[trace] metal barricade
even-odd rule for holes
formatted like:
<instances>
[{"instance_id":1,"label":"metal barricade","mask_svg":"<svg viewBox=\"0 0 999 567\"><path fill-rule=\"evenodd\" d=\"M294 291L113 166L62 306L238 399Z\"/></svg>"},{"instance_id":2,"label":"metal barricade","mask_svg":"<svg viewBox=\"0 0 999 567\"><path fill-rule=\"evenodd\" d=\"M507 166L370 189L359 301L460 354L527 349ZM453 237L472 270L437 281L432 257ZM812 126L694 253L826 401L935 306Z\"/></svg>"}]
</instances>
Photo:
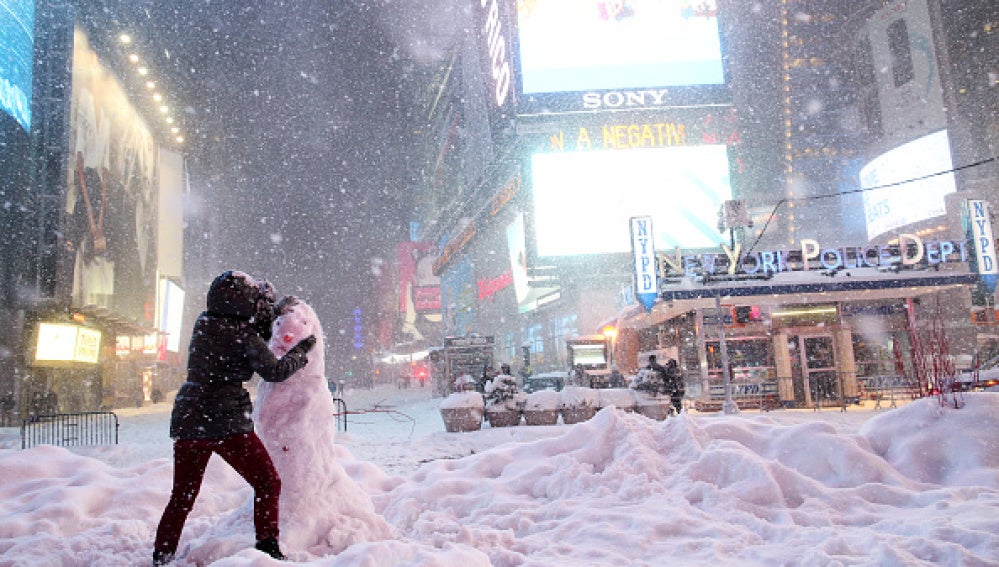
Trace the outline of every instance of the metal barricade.
<instances>
[{"instance_id":1,"label":"metal barricade","mask_svg":"<svg viewBox=\"0 0 999 567\"><path fill-rule=\"evenodd\" d=\"M47 444L65 447L72 446L111 444L118 444L118 431L119 425L117 415L112 412L84 412L78 413L39 415L22 421L21 429L22 450L42 444Z\"/></svg>"},{"instance_id":2,"label":"metal barricade","mask_svg":"<svg viewBox=\"0 0 999 567\"><path fill-rule=\"evenodd\" d=\"M347 431L347 408L345 402L342 398L334 397L333 399L335 407L334 415L335 417L337 430Z\"/></svg>"}]
</instances>

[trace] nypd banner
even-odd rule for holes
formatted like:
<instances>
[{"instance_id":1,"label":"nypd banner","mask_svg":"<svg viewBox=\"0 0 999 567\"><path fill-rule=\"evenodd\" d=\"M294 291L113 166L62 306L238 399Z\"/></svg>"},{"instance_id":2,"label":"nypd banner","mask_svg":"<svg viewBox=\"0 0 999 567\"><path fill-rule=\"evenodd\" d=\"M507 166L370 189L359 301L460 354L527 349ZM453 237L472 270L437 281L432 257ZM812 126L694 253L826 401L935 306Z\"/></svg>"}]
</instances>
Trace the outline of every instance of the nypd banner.
<instances>
[{"instance_id":1,"label":"nypd banner","mask_svg":"<svg viewBox=\"0 0 999 567\"><path fill-rule=\"evenodd\" d=\"M647 216L630 218L631 239L635 270L635 292L636 298L643 306L647 313L651 311L659 292L655 258L655 249L653 240L652 223L651 217Z\"/></svg>"},{"instance_id":2,"label":"nypd banner","mask_svg":"<svg viewBox=\"0 0 999 567\"><path fill-rule=\"evenodd\" d=\"M969 222L970 240L974 248L977 271L983 284L990 293L994 293L999 277L999 264L997 260L996 245L991 220L991 211L989 203L983 200L967 200L967 217Z\"/></svg>"}]
</instances>

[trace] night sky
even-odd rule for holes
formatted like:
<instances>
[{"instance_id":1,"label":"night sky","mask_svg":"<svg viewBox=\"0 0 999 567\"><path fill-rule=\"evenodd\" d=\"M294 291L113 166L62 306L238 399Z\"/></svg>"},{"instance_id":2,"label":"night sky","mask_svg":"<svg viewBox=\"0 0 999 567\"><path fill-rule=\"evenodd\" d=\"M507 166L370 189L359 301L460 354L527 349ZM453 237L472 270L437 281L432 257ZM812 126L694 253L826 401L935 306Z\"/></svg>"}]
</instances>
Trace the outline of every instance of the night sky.
<instances>
[{"instance_id":1,"label":"night sky","mask_svg":"<svg viewBox=\"0 0 999 567\"><path fill-rule=\"evenodd\" d=\"M409 239L409 194L420 182L422 148L412 133L422 124L426 87L461 19L451 2L402 1L273 2L246 4L234 1L120 2L111 4L126 18L138 21L136 36L168 72L162 80L182 97L185 142L194 207L191 211L187 250L190 293L197 296L220 269L235 268L271 279L280 294L298 294L312 304L323 321L332 353L350 354L355 306L370 314L377 309L371 263L394 258L394 242Z\"/></svg>"}]
</instances>

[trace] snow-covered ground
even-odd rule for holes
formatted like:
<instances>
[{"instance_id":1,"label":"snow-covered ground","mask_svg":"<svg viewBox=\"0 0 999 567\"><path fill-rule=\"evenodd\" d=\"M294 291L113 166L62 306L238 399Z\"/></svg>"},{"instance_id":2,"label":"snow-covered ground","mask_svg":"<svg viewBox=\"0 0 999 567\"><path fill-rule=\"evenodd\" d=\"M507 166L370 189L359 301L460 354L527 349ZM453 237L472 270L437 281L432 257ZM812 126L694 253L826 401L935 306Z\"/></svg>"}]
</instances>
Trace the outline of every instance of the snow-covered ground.
<instances>
[{"instance_id":1,"label":"snow-covered ground","mask_svg":"<svg viewBox=\"0 0 999 567\"><path fill-rule=\"evenodd\" d=\"M429 389L389 387L344 392L350 413L346 432L337 432L337 455L351 481L342 488L360 492L393 530L388 540L359 530L353 543L331 555L291 552L290 560L316 566L474 566L641 565L999 565L999 393L967 393L963 409L941 408L936 399L919 400L891 410L852 406L847 410L748 411L735 415L689 413L661 422L607 408L581 425L525 426L448 434ZM120 410L120 445L66 449L45 445L21 451L19 430L0 428L0 566L55 565L149 565L155 528L169 494L172 470L171 443L167 436L170 405ZM178 565L281 565L255 550L249 527L221 535L237 548L219 557L218 528L251 498L249 486L215 456L182 538Z\"/></svg>"}]
</instances>

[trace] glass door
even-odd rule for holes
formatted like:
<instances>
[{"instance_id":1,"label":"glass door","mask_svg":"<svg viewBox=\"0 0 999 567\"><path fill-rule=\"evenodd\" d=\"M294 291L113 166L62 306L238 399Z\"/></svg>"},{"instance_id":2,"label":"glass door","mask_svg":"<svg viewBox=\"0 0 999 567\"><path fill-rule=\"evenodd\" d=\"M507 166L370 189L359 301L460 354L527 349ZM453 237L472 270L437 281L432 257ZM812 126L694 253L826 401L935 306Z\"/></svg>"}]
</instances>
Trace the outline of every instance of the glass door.
<instances>
[{"instance_id":1,"label":"glass door","mask_svg":"<svg viewBox=\"0 0 999 567\"><path fill-rule=\"evenodd\" d=\"M808 405L823 405L839 403L838 375L836 366L834 342L832 335L823 335L809 336L801 335L801 365L804 371L804 379L808 389Z\"/></svg>"}]
</instances>

